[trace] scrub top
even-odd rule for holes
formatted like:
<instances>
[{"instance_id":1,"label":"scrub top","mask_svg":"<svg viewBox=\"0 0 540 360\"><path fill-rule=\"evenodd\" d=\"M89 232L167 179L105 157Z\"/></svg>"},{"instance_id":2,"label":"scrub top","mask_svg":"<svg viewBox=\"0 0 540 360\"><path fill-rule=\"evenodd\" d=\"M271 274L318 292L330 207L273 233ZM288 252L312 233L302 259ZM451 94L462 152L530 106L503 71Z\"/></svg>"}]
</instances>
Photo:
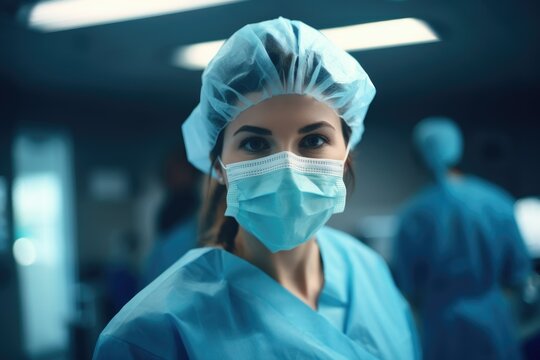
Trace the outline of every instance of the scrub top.
<instances>
[{"instance_id":1,"label":"scrub top","mask_svg":"<svg viewBox=\"0 0 540 360\"><path fill-rule=\"evenodd\" d=\"M204 248L192 250L132 299L115 317L102 332L95 350L94 359L256 359L418 359L420 352L413 320L408 305L395 286L383 259L357 240L342 232L325 227L318 232L317 237L324 269L324 285L315 311L254 265L222 249Z\"/></svg>"},{"instance_id":2,"label":"scrub top","mask_svg":"<svg viewBox=\"0 0 540 360\"><path fill-rule=\"evenodd\" d=\"M393 267L397 283L404 293L418 306L422 322L423 354L426 359L514 359L520 358L515 325L508 305L501 290L503 286L512 287L524 282L531 270L531 262L514 217L514 202L504 191L478 178L470 176L449 177L447 183L430 186L411 200L405 207L401 215L399 230L394 246Z\"/></svg>"}]
</instances>

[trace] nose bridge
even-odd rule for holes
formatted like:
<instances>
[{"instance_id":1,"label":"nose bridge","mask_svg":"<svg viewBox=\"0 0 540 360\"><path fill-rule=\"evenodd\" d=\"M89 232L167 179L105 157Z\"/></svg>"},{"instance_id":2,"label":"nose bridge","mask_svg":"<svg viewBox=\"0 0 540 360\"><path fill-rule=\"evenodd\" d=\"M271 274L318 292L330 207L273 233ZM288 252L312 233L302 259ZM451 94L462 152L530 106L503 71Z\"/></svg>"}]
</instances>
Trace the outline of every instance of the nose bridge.
<instances>
[{"instance_id":1,"label":"nose bridge","mask_svg":"<svg viewBox=\"0 0 540 360\"><path fill-rule=\"evenodd\" d=\"M297 152L296 145L295 147L296 138L289 133L290 134L284 134L277 139L276 143L276 147L275 151L276 153L286 151L294 153L298 156Z\"/></svg>"}]
</instances>

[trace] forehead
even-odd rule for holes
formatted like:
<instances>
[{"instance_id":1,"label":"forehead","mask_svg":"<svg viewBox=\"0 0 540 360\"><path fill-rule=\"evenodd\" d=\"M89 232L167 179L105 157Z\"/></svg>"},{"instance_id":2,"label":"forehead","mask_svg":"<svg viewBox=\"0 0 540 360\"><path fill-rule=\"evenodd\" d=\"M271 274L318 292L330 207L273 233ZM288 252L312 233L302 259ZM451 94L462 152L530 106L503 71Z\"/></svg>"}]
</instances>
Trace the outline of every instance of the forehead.
<instances>
[{"instance_id":1,"label":"forehead","mask_svg":"<svg viewBox=\"0 0 540 360\"><path fill-rule=\"evenodd\" d=\"M324 103L318 101L312 97L304 95L279 95L271 98L249 108L238 115L236 119L229 124L226 130L225 135L233 133L242 126L247 125L262 127L272 130L281 130L285 131L288 129L295 132L298 128L315 122L326 121L333 125L338 129L341 125L339 116L331 107Z\"/></svg>"}]
</instances>

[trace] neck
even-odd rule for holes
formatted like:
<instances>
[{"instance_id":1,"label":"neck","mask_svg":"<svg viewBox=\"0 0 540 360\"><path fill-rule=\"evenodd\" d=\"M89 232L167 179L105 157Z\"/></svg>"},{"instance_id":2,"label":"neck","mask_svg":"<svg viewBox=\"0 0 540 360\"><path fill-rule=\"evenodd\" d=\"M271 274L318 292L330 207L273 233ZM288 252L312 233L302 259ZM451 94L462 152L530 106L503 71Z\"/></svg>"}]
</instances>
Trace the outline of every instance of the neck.
<instances>
[{"instance_id":1,"label":"neck","mask_svg":"<svg viewBox=\"0 0 540 360\"><path fill-rule=\"evenodd\" d=\"M319 294L323 286L324 278L319 248L315 238L313 238L293 249L274 253L270 252L260 241L240 227L235 242L235 253L259 268L270 276L305 303L314 309L316 309Z\"/></svg>"}]
</instances>

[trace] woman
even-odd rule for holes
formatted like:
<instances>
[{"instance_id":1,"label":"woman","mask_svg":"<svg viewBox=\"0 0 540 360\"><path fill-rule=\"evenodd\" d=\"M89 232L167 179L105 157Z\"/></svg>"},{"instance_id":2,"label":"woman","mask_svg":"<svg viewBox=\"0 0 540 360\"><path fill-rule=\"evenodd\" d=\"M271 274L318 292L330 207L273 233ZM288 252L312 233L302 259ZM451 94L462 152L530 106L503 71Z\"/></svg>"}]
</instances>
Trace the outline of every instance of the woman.
<instances>
[{"instance_id":1,"label":"woman","mask_svg":"<svg viewBox=\"0 0 540 360\"><path fill-rule=\"evenodd\" d=\"M419 358L415 332L408 306L394 286L384 261L355 239L341 232L323 227L331 215L344 210L346 190L344 179L352 179L352 162L349 152L359 141L363 130L363 118L376 91L366 73L350 55L335 46L319 32L300 22L280 18L246 26L235 33L221 48L203 74L200 102L183 126L188 157L195 166L213 176L202 222L206 247L191 251L133 299L102 332L94 358L297 359L409 359Z\"/></svg>"}]
</instances>

